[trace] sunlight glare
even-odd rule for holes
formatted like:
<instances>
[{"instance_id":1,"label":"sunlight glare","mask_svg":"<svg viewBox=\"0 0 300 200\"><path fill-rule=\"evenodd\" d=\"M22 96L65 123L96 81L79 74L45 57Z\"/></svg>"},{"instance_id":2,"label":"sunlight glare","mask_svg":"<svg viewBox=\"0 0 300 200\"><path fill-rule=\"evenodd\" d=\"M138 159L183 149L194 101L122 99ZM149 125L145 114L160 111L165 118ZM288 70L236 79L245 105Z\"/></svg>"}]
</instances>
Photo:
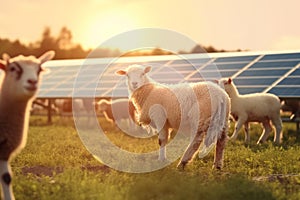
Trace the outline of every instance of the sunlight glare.
<instances>
[{"instance_id":1,"label":"sunlight glare","mask_svg":"<svg viewBox=\"0 0 300 200\"><path fill-rule=\"evenodd\" d=\"M114 36L123 32L125 32L133 29L138 28L138 18L133 15L134 14L122 12L121 10L115 10L117 11L107 13L103 13L99 14L96 16L91 17L90 22L85 30L82 30L85 32L84 37L86 38L82 38L82 42L85 47L91 48L95 48L99 46L104 42ZM107 48L112 48L127 49L127 48L121 45L117 47L109 47Z\"/></svg>"}]
</instances>

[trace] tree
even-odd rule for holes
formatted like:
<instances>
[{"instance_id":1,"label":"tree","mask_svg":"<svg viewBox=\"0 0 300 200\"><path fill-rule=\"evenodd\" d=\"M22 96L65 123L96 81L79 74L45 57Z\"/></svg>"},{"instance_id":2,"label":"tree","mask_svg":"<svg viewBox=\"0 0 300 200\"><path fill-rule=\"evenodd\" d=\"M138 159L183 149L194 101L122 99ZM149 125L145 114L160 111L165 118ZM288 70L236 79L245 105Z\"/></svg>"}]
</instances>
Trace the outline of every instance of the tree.
<instances>
[{"instance_id":1,"label":"tree","mask_svg":"<svg viewBox=\"0 0 300 200\"><path fill-rule=\"evenodd\" d=\"M59 49L66 50L73 48L75 46L72 42L72 34L70 30L66 27L62 27L62 28L57 39L57 42Z\"/></svg>"},{"instance_id":2,"label":"tree","mask_svg":"<svg viewBox=\"0 0 300 200\"><path fill-rule=\"evenodd\" d=\"M39 50L41 53L45 52L49 50L57 50L59 49L57 45L56 46L55 38L51 36L51 29L48 27L46 27L43 32L42 34L42 38L40 42L39 49Z\"/></svg>"}]
</instances>

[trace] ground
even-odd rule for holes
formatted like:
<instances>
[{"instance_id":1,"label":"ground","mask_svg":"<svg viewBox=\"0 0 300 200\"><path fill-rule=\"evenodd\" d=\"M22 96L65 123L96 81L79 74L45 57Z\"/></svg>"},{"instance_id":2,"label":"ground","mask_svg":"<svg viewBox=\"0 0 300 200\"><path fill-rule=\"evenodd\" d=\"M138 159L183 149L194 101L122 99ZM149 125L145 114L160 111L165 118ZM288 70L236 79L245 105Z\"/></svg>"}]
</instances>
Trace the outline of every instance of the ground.
<instances>
[{"instance_id":1,"label":"ground","mask_svg":"<svg viewBox=\"0 0 300 200\"><path fill-rule=\"evenodd\" d=\"M169 199L175 200L180 199L207 199L211 200L224 199L232 200L239 199L247 200L258 199L286 199L293 200L300 199L300 140L295 130L294 124L284 124L284 138L282 146L273 144L272 135L265 144L259 145L255 144L262 129L257 125L251 126L251 143L247 145L243 143L244 135L240 133L237 141L228 143L225 151L224 168L220 171L212 170L213 158L213 152L203 159L196 157L194 161L188 165L184 171L180 171L176 167L177 162L157 171L139 174L120 172L106 166L97 161L86 149L81 142L74 125L72 119L63 119L55 118L53 125L46 125L46 118L31 117L27 147L11 162L14 175L13 183L16 199L31 200L37 199L46 200L62 199L67 200L108 199L112 200ZM124 134L101 118L101 126L105 126L108 137L118 145L127 150L138 152L158 148L156 136L138 141ZM134 143L139 145L132 145Z\"/></svg>"}]
</instances>

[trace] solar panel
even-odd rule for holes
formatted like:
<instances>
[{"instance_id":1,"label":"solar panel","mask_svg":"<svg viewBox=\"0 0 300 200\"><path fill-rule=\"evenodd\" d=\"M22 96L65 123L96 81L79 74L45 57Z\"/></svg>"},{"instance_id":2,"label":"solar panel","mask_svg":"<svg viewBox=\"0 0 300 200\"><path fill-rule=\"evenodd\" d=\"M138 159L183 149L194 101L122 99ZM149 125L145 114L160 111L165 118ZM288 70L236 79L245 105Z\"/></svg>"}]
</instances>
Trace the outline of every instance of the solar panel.
<instances>
[{"instance_id":1,"label":"solar panel","mask_svg":"<svg viewBox=\"0 0 300 200\"><path fill-rule=\"evenodd\" d=\"M50 73L44 75L37 97L40 98L67 98L76 97L80 98L91 97L124 97L128 96L127 89L125 82L125 77L116 76L113 72L133 64L151 65L153 68L150 75L153 79L162 83L194 82L213 79L218 79L226 77L233 77L235 83L240 93L245 94L259 92L266 92L273 93L283 98L300 98L300 70L299 66L300 60L300 52L280 52L276 53L260 52L238 52L236 53L191 54L184 55L150 56L111 58L76 60L70 60L50 61L45 65L50 69Z\"/></svg>"}]
</instances>

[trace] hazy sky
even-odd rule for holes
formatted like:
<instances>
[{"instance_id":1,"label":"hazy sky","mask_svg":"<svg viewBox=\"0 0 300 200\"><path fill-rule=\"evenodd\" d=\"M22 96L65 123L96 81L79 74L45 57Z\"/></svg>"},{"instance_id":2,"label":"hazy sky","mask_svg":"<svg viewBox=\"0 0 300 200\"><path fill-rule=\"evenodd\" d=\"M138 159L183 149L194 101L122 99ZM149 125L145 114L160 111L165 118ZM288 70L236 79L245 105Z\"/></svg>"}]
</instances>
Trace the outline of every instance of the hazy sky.
<instances>
[{"instance_id":1,"label":"hazy sky","mask_svg":"<svg viewBox=\"0 0 300 200\"><path fill-rule=\"evenodd\" d=\"M113 36L132 29L149 27L169 29L187 36L198 43L206 46L211 45L219 49L223 48L228 50L235 49L266 50L300 50L300 0L294 0L185 0L181 1L167 0L0 0L0 38L18 39L22 41L33 42L40 38L43 30L47 26L51 27L53 35L57 35L62 26L67 26L73 33L74 41L81 44L85 47L96 47Z\"/></svg>"}]
</instances>

